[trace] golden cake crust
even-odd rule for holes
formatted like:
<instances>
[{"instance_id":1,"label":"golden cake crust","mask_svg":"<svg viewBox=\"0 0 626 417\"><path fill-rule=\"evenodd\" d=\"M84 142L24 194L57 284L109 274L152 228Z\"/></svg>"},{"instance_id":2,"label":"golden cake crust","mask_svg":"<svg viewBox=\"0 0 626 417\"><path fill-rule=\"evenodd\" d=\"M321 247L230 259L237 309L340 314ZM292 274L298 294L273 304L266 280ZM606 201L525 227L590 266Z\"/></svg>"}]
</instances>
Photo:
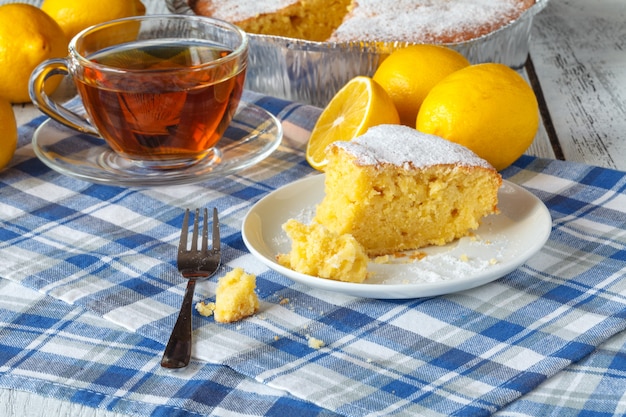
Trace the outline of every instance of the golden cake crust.
<instances>
[{"instance_id":1,"label":"golden cake crust","mask_svg":"<svg viewBox=\"0 0 626 417\"><path fill-rule=\"evenodd\" d=\"M332 32L341 22L347 11L351 0L192 0L188 3L197 14L213 17L233 23L239 26L246 32L260 34L281 36L314 41L325 41L331 36Z\"/></svg>"}]
</instances>

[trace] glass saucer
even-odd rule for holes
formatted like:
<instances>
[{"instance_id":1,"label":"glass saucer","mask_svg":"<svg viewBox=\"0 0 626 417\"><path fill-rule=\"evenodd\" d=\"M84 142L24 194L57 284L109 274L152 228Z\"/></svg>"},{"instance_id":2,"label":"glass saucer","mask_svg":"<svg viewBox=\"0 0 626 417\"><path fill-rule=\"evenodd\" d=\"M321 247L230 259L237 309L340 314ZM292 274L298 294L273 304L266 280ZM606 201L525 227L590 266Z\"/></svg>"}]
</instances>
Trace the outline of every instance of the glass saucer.
<instances>
[{"instance_id":1,"label":"glass saucer","mask_svg":"<svg viewBox=\"0 0 626 417\"><path fill-rule=\"evenodd\" d=\"M140 166L116 154L101 138L75 131L50 119L46 121L35 131L32 142L35 153L42 162L59 173L82 180L102 184L141 187L195 183L223 177L254 165L267 157L280 145L283 133L281 124L273 115L260 107L249 103L241 103L230 125L216 147L202 160L190 166L169 170L152 169Z\"/></svg>"}]
</instances>

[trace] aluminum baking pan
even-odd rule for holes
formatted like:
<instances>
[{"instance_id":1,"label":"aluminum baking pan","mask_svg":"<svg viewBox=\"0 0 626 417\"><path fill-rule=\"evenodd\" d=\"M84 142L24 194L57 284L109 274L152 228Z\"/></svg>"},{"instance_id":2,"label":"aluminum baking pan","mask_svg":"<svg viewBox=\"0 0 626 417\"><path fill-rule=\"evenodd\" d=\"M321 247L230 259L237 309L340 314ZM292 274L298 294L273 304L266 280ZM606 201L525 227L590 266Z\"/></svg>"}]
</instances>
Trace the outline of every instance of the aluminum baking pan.
<instances>
[{"instance_id":1,"label":"aluminum baking pan","mask_svg":"<svg viewBox=\"0 0 626 417\"><path fill-rule=\"evenodd\" d=\"M280 98L324 107L339 89L352 78L358 75L372 75L380 63L391 51L409 45L405 42L386 43L376 42L353 42L347 43L325 42L316 42L284 37L250 34L249 66L246 81L247 89ZM523 67L528 55L532 24L534 16L544 9L549 0L537 0L536 4L527 10L517 19L496 31L469 41L444 45L460 52L472 63L489 62L499 62L518 70ZM195 14L189 4L190 0L166 0L167 7L173 14Z\"/></svg>"}]
</instances>

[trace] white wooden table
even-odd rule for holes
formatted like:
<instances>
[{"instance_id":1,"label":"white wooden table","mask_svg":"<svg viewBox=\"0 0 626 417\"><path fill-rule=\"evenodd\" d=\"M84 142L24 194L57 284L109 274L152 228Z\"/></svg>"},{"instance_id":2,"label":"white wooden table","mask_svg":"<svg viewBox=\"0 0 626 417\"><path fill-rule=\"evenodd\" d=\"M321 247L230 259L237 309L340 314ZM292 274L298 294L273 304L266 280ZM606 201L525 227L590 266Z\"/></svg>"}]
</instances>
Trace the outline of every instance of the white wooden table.
<instances>
[{"instance_id":1,"label":"white wooden table","mask_svg":"<svg viewBox=\"0 0 626 417\"><path fill-rule=\"evenodd\" d=\"M549 4L535 19L532 32L531 61L527 67L530 79L539 86L539 98L545 102L543 115L545 135L539 135L530 150L532 154L622 170L626 170L626 2L622 0L550 0Z\"/></svg>"}]
</instances>

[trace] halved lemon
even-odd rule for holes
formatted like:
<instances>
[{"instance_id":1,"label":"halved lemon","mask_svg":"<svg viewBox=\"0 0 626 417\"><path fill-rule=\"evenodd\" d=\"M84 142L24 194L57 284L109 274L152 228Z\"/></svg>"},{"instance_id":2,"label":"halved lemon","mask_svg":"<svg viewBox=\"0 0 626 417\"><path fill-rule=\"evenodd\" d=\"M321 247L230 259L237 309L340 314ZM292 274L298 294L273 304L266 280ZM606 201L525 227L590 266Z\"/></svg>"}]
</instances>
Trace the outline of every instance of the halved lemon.
<instances>
[{"instance_id":1,"label":"halved lemon","mask_svg":"<svg viewBox=\"0 0 626 417\"><path fill-rule=\"evenodd\" d=\"M381 86L368 76L357 76L349 81L334 96L322 112L313 129L307 145L306 154L306 160L315 169L323 171L327 163L325 152L326 147L331 143L337 141L349 141L356 137L361 135L371 127L382 124L399 124L400 120L398 113L391 98Z\"/></svg>"}]
</instances>

